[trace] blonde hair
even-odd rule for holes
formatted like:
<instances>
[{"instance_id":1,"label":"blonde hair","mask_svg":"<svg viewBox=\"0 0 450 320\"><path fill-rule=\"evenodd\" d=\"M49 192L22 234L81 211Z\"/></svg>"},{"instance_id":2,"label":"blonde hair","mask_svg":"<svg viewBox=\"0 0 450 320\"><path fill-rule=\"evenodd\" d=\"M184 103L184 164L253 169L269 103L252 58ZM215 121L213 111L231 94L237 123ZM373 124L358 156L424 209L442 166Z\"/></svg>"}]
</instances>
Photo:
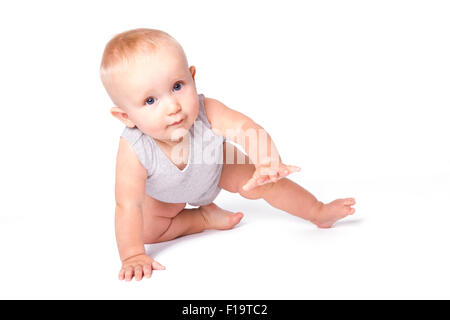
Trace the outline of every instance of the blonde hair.
<instances>
[{"instance_id":1,"label":"blonde hair","mask_svg":"<svg viewBox=\"0 0 450 320\"><path fill-rule=\"evenodd\" d=\"M140 28L123 32L114 36L107 44L104 50L100 68L100 74L103 82L105 76L118 66L133 61L136 56L140 54L144 55L153 52L159 48L166 45L174 45L180 49L185 58L186 57L181 46L174 38L164 31L153 29Z\"/></svg>"}]
</instances>

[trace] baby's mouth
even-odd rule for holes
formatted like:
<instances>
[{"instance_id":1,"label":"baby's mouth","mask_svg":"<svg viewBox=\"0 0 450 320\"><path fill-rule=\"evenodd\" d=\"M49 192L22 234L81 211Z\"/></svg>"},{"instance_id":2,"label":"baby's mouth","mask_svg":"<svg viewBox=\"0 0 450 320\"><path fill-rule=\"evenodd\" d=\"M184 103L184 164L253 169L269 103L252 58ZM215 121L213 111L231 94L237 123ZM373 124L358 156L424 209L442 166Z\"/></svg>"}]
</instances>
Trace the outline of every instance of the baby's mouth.
<instances>
[{"instance_id":1,"label":"baby's mouth","mask_svg":"<svg viewBox=\"0 0 450 320\"><path fill-rule=\"evenodd\" d=\"M183 117L182 119L169 125L170 126L175 126L182 123L184 121Z\"/></svg>"}]
</instances>

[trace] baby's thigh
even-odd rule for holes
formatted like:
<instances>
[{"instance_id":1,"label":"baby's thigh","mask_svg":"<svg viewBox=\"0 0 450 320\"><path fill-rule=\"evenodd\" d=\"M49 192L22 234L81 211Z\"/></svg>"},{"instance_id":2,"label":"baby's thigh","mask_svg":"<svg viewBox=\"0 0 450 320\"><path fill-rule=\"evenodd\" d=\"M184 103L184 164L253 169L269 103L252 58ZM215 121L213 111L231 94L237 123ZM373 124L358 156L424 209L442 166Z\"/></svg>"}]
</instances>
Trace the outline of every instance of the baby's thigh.
<instances>
[{"instance_id":1,"label":"baby's thigh","mask_svg":"<svg viewBox=\"0 0 450 320\"><path fill-rule=\"evenodd\" d=\"M221 177L219 183L219 187L233 193L238 193L245 198L254 200L264 198L266 193L269 191L273 184L274 183L269 183L255 187L250 190L244 191L242 188L252 177L255 171L255 167L247 155L230 143L225 142L223 148L224 148L223 165Z\"/></svg>"},{"instance_id":2,"label":"baby's thigh","mask_svg":"<svg viewBox=\"0 0 450 320\"><path fill-rule=\"evenodd\" d=\"M149 244L158 242L162 234L166 232L170 225L173 218L184 209L186 203L168 203L162 202L151 197L147 195L146 196L143 207L143 237L144 243Z\"/></svg>"},{"instance_id":3,"label":"baby's thigh","mask_svg":"<svg viewBox=\"0 0 450 320\"><path fill-rule=\"evenodd\" d=\"M228 142L223 142L223 165L221 177L219 183L219 187L230 192L236 193L237 192L242 192L241 188L252 176L255 170L255 166L251 162L247 155L239 150L239 149L232 144Z\"/></svg>"},{"instance_id":4,"label":"baby's thigh","mask_svg":"<svg viewBox=\"0 0 450 320\"><path fill-rule=\"evenodd\" d=\"M168 203L160 201L147 195L146 194L143 206L143 218L152 217L157 216L155 217L173 218L186 207L186 203Z\"/></svg>"}]
</instances>

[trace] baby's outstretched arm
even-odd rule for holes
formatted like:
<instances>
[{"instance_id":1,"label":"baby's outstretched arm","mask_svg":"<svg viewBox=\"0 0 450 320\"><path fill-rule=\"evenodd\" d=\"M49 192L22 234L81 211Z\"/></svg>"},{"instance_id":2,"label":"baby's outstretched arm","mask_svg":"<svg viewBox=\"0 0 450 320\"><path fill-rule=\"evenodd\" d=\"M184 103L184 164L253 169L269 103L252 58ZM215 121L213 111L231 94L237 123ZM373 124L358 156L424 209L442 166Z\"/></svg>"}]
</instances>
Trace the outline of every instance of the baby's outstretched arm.
<instances>
[{"instance_id":1,"label":"baby's outstretched arm","mask_svg":"<svg viewBox=\"0 0 450 320\"><path fill-rule=\"evenodd\" d=\"M239 191L244 197L254 198L262 197L272 206L312 222L322 228L329 228L338 220L356 211L352 206L356 203L353 198L338 199L326 204L319 201L308 191L289 179L283 179L289 174L300 170L299 167L283 164L280 156L269 134L259 125L243 114L227 107L215 99L205 99L205 110L213 131L242 146L254 166L254 171L251 178L241 182L242 178L235 175L232 170L227 170L225 179L230 185L239 186ZM270 183L270 188L266 188L261 193L259 186Z\"/></svg>"},{"instance_id":2,"label":"baby's outstretched arm","mask_svg":"<svg viewBox=\"0 0 450 320\"><path fill-rule=\"evenodd\" d=\"M249 190L258 186L272 182L276 182L280 179L287 176L292 173L300 171L300 167L284 164L272 139L265 129L247 116L237 111L227 107L219 101L211 98L205 98L205 110L213 131L242 146L251 161L255 166L255 171L252 177L243 187L244 190Z\"/></svg>"}]
</instances>

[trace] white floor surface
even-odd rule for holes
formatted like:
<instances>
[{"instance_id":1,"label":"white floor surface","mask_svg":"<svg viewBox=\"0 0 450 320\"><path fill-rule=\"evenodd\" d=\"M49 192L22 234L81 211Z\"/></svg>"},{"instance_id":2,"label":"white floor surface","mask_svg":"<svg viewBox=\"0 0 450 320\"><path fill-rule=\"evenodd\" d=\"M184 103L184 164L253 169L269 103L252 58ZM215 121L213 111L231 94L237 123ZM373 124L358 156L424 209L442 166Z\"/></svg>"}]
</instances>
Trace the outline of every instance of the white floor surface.
<instances>
[{"instance_id":1,"label":"white floor surface","mask_svg":"<svg viewBox=\"0 0 450 320\"><path fill-rule=\"evenodd\" d=\"M235 229L228 231L209 231L146 247L151 255L168 268L164 271L156 271L151 278L138 282L122 282L116 279L120 264L115 245L113 222L113 214L97 214L95 205L84 211L82 202L78 202L67 212L58 216L38 214L33 218L3 216L0 225L0 240L2 251L0 298L28 298L147 299L291 299L446 298L450 298L450 261L448 253L450 238L448 230L450 207L448 200L450 185L448 175L416 179L401 178L390 181L303 181L304 187L321 194L324 201L332 200L336 190L345 191L354 190L340 196L353 196L357 199L356 214L337 223L334 228L325 230L271 207L262 200L251 201L225 191L220 193L216 203L223 208L246 213L244 219ZM32 203L23 204L32 211Z\"/></svg>"}]
</instances>

